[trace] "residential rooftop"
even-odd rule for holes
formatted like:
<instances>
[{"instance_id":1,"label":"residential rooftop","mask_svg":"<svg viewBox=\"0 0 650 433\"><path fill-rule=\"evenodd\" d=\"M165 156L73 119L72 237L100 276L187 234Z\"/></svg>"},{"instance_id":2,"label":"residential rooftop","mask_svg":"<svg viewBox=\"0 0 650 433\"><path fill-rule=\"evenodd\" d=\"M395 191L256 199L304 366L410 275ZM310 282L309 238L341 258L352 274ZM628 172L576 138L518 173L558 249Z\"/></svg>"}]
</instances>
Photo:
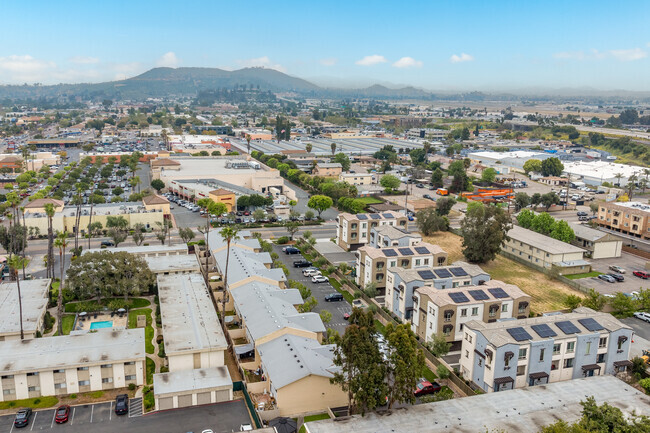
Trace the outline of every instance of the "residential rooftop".
<instances>
[{"instance_id":1,"label":"residential rooftop","mask_svg":"<svg viewBox=\"0 0 650 433\"><path fill-rule=\"evenodd\" d=\"M339 214L339 218L350 221L361 221L359 220L367 221L392 219L405 218L407 217L403 213L396 211L389 210L381 213L352 214L344 212Z\"/></svg>"},{"instance_id":2,"label":"residential rooftop","mask_svg":"<svg viewBox=\"0 0 650 433\"><path fill-rule=\"evenodd\" d=\"M229 286L237 283L248 278L257 277L276 282L279 281L286 281L286 277L282 269L278 268L268 269L264 264L271 264L272 260L269 253L258 253L238 247L231 247L228 268L228 280ZM228 252L226 248L214 253L216 264L220 271L224 272Z\"/></svg>"},{"instance_id":3,"label":"residential rooftop","mask_svg":"<svg viewBox=\"0 0 650 433\"><path fill-rule=\"evenodd\" d=\"M208 351L227 347L227 343L214 306L202 276L194 274L158 275L157 279L165 349L166 354L186 352Z\"/></svg>"},{"instance_id":4,"label":"residential rooftop","mask_svg":"<svg viewBox=\"0 0 650 433\"><path fill-rule=\"evenodd\" d=\"M252 251L261 249L261 245L258 239L253 237L250 231L246 230L241 230L238 234L239 239L231 240L231 248L236 247ZM220 234L218 230L211 230L207 237L208 243L211 250L214 251L223 249L227 247L227 243Z\"/></svg>"},{"instance_id":5,"label":"residential rooftop","mask_svg":"<svg viewBox=\"0 0 650 433\"><path fill-rule=\"evenodd\" d=\"M490 280L479 286L464 286L452 289L438 289L428 286L418 287L416 291L426 295L438 306L447 305L461 305L479 302L501 302L528 296L528 295L515 285L502 282L498 280ZM464 295L459 297L458 293ZM502 291L496 290L501 289Z\"/></svg>"},{"instance_id":6,"label":"residential rooftop","mask_svg":"<svg viewBox=\"0 0 650 433\"><path fill-rule=\"evenodd\" d=\"M145 337L143 328L133 329L106 328L90 332L64 336L40 338L25 340L12 340L0 342L0 371L4 374L15 374L26 372L64 368L72 368L85 365L108 364L114 361L144 360L145 354Z\"/></svg>"},{"instance_id":7,"label":"residential rooftop","mask_svg":"<svg viewBox=\"0 0 650 433\"><path fill-rule=\"evenodd\" d=\"M609 204L626 208L631 209L648 212L650 212L650 204L633 201L629 201L631 202L623 202L607 203Z\"/></svg>"},{"instance_id":8,"label":"residential rooftop","mask_svg":"<svg viewBox=\"0 0 650 433\"><path fill-rule=\"evenodd\" d=\"M586 250L539 233L519 226L513 226L508 232L508 236L514 241L522 242L526 244L552 254L562 254L582 252L584 253Z\"/></svg>"},{"instance_id":9,"label":"residential rooftop","mask_svg":"<svg viewBox=\"0 0 650 433\"><path fill-rule=\"evenodd\" d=\"M121 252L125 252L137 255L153 255L158 254L162 255L171 254L180 254L178 253L187 254L188 249L186 244L166 245L155 244L153 245L127 246L119 247L112 247L109 249L97 249L99 248L83 250L81 255L94 252L108 251L114 253Z\"/></svg>"},{"instance_id":10,"label":"residential rooftop","mask_svg":"<svg viewBox=\"0 0 650 433\"><path fill-rule=\"evenodd\" d=\"M368 257L375 259L382 258L387 258L418 257L446 253L440 246L431 244L426 242L421 242L413 246L403 247L396 246L376 248L368 245L359 248L357 251L365 251Z\"/></svg>"},{"instance_id":11,"label":"residential rooftop","mask_svg":"<svg viewBox=\"0 0 650 433\"><path fill-rule=\"evenodd\" d=\"M178 272L186 272L191 271L200 272L200 265L195 254L182 254L180 255L174 255L150 257L146 257L144 258L153 274L160 274L167 273L172 274Z\"/></svg>"},{"instance_id":12,"label":"residential rooftop","mask_svg":"<svg viewBox=\"0 0 650 433\"><path fill-rule=\"evenodd\" d=\"M51 283L51 279L36 279L34 280L21 280L20 284L21 288L23 331L27 333L36 332L39 322L47 307L48 301L48 293ZM4 282L0 284L0 335L12 334L20 332L20 316L17 286L17 282Z\"/></svg>"},{"instance_id":13,"label":"residential rooftop","mask_svg":"<svg viewBox=\"0 0 650 433\"><path fill-rule=\"evenodd\" d=\"M156 395L176 393L193 390L195 391L209 389L225 387L232 387L232 380L226 366L218 366L220 367L182 370L180 371L154 374L153 379L153 385Z\"/></svg>"},{"instance_id":14,"label":"residential rooftop","mask_svg":"<svg viewBox=\"0 0 650 433\"><path fill-rule=\"evenodd\" d=\"M392 273L400 277L403 282L419 281L425 281L445 279L453 279L479 276L484 275L489 279L489 274L477 265L468 263L463 261L456 261L450 265L430 268L406 269L398 267L394 267L388 268Z\"/></svg>"},{"instance_id":15,"label":"residential rooftop","mask_svg":"<svg viewBox=\"0 0 650 433\"><path fill-rule=\"evenodd\" d=\"M613 236L608 233L603 232L599 230L591 228L585 225L577 223L569 223L574 232L577 238L583 239L594 242L608 236Z\"/></svg>"}]
</instances>

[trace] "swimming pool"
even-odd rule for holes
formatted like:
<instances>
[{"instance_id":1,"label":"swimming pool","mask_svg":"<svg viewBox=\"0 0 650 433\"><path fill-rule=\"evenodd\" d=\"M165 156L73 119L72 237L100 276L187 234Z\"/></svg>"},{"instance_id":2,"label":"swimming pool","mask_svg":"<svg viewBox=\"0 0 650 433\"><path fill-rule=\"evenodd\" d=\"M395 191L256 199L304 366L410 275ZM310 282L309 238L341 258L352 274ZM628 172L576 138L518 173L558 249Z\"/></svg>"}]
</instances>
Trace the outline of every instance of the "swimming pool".
<instances>
[{"instance_id":1,"label":"swimming pool","mask_svg":"<svg viewBox=\"0 0 650 433\"><path fill-rule=\"evenodd\" d=\"M113 321L95 321L97 322L92 322L90 325L90 330L92 330L104 328L111 328L113 325Z\"/></svg>"}]
</instances>

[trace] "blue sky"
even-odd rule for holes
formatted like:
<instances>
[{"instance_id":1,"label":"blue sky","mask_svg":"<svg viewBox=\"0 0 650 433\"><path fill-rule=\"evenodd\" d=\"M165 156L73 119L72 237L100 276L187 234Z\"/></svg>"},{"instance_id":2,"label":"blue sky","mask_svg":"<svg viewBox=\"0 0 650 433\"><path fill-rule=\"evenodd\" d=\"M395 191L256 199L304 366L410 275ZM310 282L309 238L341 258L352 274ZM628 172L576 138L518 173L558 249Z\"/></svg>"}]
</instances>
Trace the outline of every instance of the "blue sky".
<instances>
[{"instance_id":1,"label":"blue sky","mask_svg":"<svg viewBox=\"0 0 650 433\"><path fill-rule=\"evenodd\" d=\"M0 39L0 83L23 83L94 82L131 77L156 66L193 66L235 69L247 66L264 66L322 83L367 85L375 82L405 84L432 89L491 90L531 88L591 87L598 89L650 90L650 6L643 1L463 1L441 0L419 1L226 1L56 1L35 0L3 2L1 10L2 35Z\"/></svg>"}]
</instances>

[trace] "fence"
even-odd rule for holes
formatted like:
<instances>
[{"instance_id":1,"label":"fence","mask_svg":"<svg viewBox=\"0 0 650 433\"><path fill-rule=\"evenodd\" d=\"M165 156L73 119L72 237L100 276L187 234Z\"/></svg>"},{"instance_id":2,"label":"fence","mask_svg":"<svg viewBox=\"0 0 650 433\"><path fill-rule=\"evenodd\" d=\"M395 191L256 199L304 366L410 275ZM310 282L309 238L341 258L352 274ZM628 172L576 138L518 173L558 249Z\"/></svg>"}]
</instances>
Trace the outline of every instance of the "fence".
<instances>
[{"instance_id":1,"label":"fence","mask_svg":"<svg viewBox=\"0 0 650 433\"><path fill-rule=\"evenodd\" d=\"M650 260L650 252L645 251L634 248L627 246L622 246L622 251L624 252Z\"/></svg>"},{"instance_id":2,"label":"fence","mask_svg":"<svg viewBox=\"0 0 650 433\"><path fill-rule=\"evenodd\" d=\"M245 383L242 381L233 382L233 391L242 391L244 396L245 402L254 421L257 428L262 428L263 426L260 420L256 410L248 393Z\"/></svg>"}]
</instances>

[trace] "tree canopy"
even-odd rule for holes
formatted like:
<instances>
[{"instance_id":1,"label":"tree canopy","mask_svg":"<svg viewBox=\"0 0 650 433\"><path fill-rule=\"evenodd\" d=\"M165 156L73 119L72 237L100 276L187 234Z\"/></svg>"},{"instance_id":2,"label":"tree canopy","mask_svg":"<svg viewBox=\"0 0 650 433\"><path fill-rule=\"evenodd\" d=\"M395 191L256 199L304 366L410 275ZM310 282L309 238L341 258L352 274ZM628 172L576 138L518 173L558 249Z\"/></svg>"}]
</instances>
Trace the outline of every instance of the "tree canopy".
<instances>
[{"instance_id":1,"label":"tree canopy","mask_svg":"<svg viewBox=\"0 0 650 433\"><path fill-rule=\"evenodd\" d=\"M384 190L387 194L396 189L401 185L401 181L396 176L390 175L383 175L380 180L380 184L384 189Z\"/></svg>"},{"instance_id":2,"label":"tree canopy","mask_svg":"<svg viewBox=\"0 0 650 433\"><path fill-rule=\"evenodd\" d=\"M461 233L463 237L463 253L470 262L479 263L484 263L494 259L507 239L507 232L512 227L509 216L499 207L495 205L485 205L481 203L472 203L468 206L466 215L461 224Z\"/></svg>"},{"instance_id":3,"label":"tree canopy","mask_svg":"<svg viewBox=\"0 0 650 433\"><path fill-rule=\"evenodd\" d=\"M541 171L543 176L561 176L564 166L559 159L555 157L551 157L542 161L541 166Z\"/></svg>"},{"instance_id":4,"label":"tree canopy","mask_svg":"<svg viewBox=\"0 0 650 433\"><path fill-rule=\"evenodd\" d=\"M322 213L322 212L328 209L333 206L333 201L330 197L323 195L313 195L309 200L307 206L312 209L318 212L319 219Z\"/></svg>"}]
</instances>

